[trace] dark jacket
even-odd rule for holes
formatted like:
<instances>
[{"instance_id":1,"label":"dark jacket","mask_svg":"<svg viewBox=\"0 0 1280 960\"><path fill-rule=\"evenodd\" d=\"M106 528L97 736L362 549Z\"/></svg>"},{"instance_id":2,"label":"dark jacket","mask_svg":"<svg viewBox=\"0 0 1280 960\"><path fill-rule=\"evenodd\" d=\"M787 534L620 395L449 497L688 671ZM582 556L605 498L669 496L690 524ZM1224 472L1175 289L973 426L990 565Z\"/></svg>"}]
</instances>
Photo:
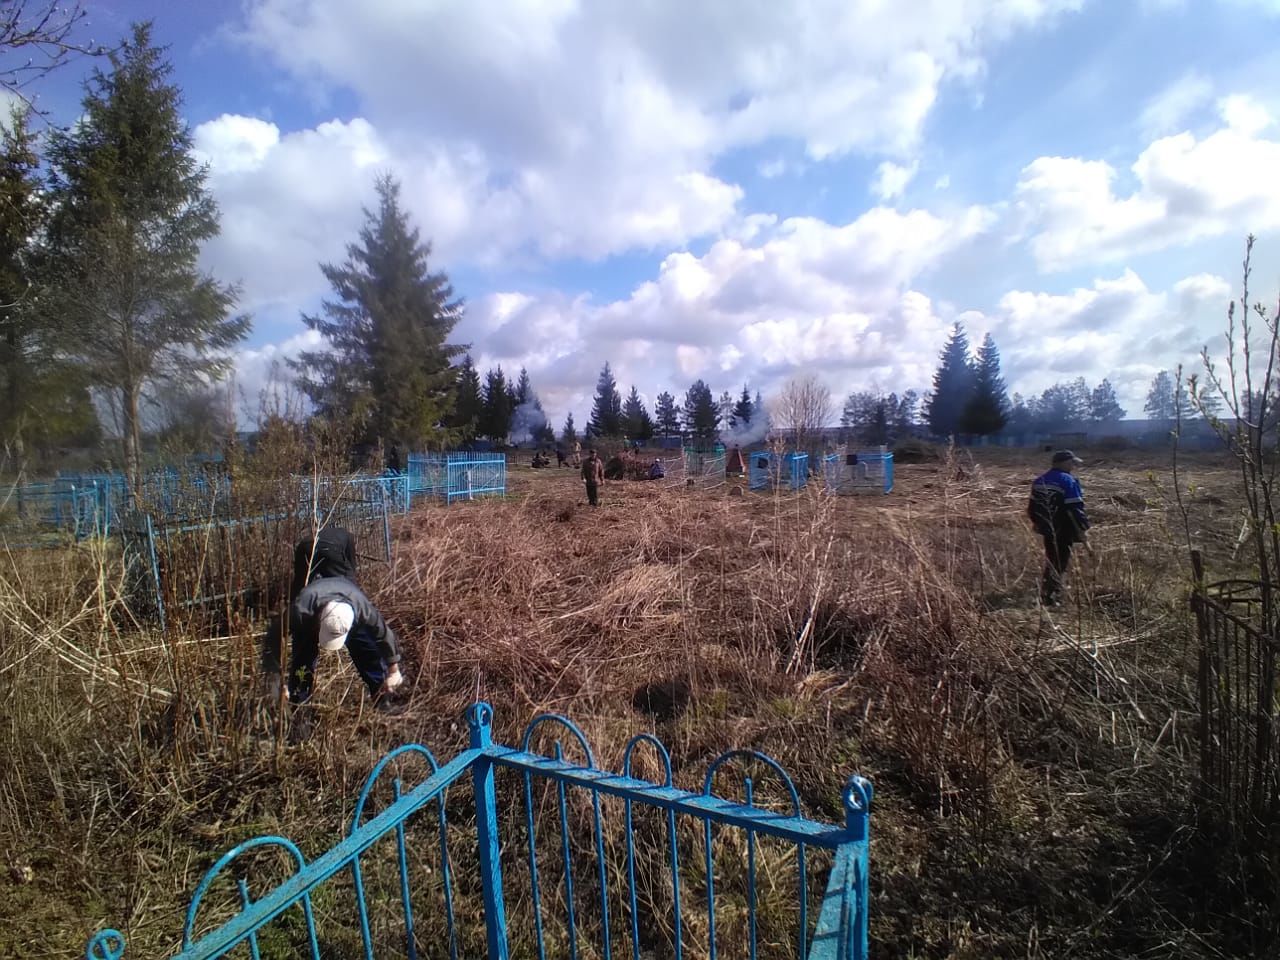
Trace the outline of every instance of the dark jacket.
<instances>
[{"instance_id":1,"label":"dark jacket","mask_svg":"<svg viewBox=\"0 0 1280 960\"><path fill-rule=\"evenodd\" d=\"M314 537L306 536L297 543L294 554L293 578L291 583L290 598L295 598L307 584L318 578L339 577L354 580L357 570L355 539L345 528L330 526L321 529Z\"/></svg>"},{"instance_id":2,"label":"dark jacket","mask_svg":"<svg viewBox=\"0 0 1280 960\"><path fill-rule=\"evenodd\" d=\"M1045 537L1052 537L1060 543L1072 544L1081 541L1090 525L1084 505L1082 488L1074 475L1055 467L1033 481L1028 514L1038 533Z\"/></svg>"},{"instance_id":3,"label":"dark jacket","mask_svg":"<svg viewBox=\"0 0 1280 960\"><path fill-rule=\"evenodd\" d=\"M352 629L365 628L371 632L382 656L388 665L401 661L397 638L373 604L353 582L341 577L328 577L315 580L302 589L292 603L290 617L290 630L295 639L318 636L321 609L332 600L351 604L355 614Z\"/></svg>"}]
</instances>

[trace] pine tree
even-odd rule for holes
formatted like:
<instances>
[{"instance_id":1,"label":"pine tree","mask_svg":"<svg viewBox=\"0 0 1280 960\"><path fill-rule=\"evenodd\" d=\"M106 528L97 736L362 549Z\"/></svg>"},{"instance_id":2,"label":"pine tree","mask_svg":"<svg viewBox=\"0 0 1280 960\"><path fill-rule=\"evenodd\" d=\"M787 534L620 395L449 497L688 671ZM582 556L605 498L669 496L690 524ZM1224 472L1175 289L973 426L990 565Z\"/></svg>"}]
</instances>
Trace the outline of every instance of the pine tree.
<instances>
[{"instance_id":1,"label":"pine tree","mask_svg":"<svg viewBox=\"0 0 1280 960\"><path fill-rule=\"evenodd\" d=\"M900 398L891 393L890 398L893 411L893 433L895 438L909 435L915 427L919 403L919 398L916 391L908 389Z\"/></svg>"},{"instance_id":2,"label":"pine tree","mask_svg":"<svg viewBox=\"0 0 1280 960\"><path fill-rule=\"evenodd\" d=\"M598 379L596 393L588 429L590 436L599 437L616 438L622 436L623 429L622 418L622 401L609 363L606 362Z\"/></svg>"},{"instance_id":3,"label":"pine tree","mask_svg":"<svg viewBox=\"0 0 1280 960\"><path fill-rule=\"evenodd\" d=\"M1174 380L1169 371L1163 369L1152 379L1144 409L1150 419L1159 420L1173 420L1178 412L1179 405Z\"/></svg>"},{"instance_id":4,"label":"pine tree","mask_svg":"<svg viewBox=\"0 0 1280 960\"><path fill-rule=\"evenodd\" d=\"M925 408L925 416L932 434L939 436L950 436L961 431L961 419L972 394L974 377L969 362L969 343L963 325L957 322L953 327L950 337L940 356L940 364L933 378L933 389Z\"/></svg>"},{"instance_id":5,"label":"pine tree","mask_svg":"<svg viewBox=\"0 0 1280 960\"><path fill-rule=\"evenodd\" d=\"M578 439L577 433L572 412L567 415L561 434L561 439L562 443L571 448Z\"/></svg>"},{"instance_id":6,"label":"pine tree","mask_svg":"<svg viewBox=\"0 0 1280 960\"><path fill-rule=\"evenodd\" d=\"M654 433L654 424L638 392L637 388L633 385L623 408L623 428L626 436L633 440L638 440L643 444L648 443Z\"/></svg>"},{"instance_id":7,"label":"pine tree","mask_svg":"<svg viewBox=\"0 0 1280 960\"><path fill-rule=\"evenodd\" d=\"M97 419L82 377L74 366L60 359L55 348L58 318L39 309L46 279L40 276L39 240L43 235L49 209L43 198L36 134L30 130L28 109L12 108L8 125L0 128L0 449L7 449L20 467L29 447L44 449L62 442L92 442L97 436Z\"/></svg>"},{"instance_id":8,"label":"pine tree","mask_svg":"<svg viewBox=\"0 0 1280 960\"><path fill-rule=\"evenodd\" d=\"M513 388L513 394L512 398L516 407L536 400L527 369L522 366L516 383Z\"/></svg>"},{"instance_id":9,"label":"pine tree","mask_svg":"<svg viewBox=\"0 0 1280 960\"><path fill-rule=\"evenodd\" d=\"M456 400L451 423L458 439L466 444L478 437L484 407L480 376L469 353L464 359L457 371Z\"/></svg>"},{"instance_id":10,"label":"pine tree","mask_svg":"<svg viewBox=\"0 0 1280 960\"><path fill-rule=\"evenodd\" d=\"M722 392L717 403L717 407L720 419L720 423L730 428L736 426L733 416L733 412L735 408L735 401L728 390Z\"/></svg>"},{"instance_id":11,"label":"pine tree","mask_svg":"<svg viewBox=\"0 0 1280 960\"><path fill-rule=\"evenodd\" d=\"M378 210L366 211L358 243L348 244L344 264L320 266L338 298L324 302L320 315L303 315L304 322L329 342L330 350L303 352L294 366L299 373L299 385L323 414L356 417L365 440L399 441L414 446L443 439L444 427L454 410L456 374L451 362L466 348L446 342L463 311L445 274L430 272L431 244L423 241L401 206L399 183L387 175L377 179Z\"/></svg>"},{"instance_id":12,"label":"pine tree","mask_svg":"<svg viewBox=\"0 0 1280 960\"><path fill-rule=\"evenodd\" d=\"M1125 418L1126 412L1119 404L1113 387L1107 379L1103 379L1093 390L1090 397L1090 404L1089 419L1096 423L1117 421Z\"/></svg>"},{"instance_id":13,"label":"pine tree","mask_svg":"<svg viewBox=\"0 0 1280 960\"><path fill-rule=\"evenodd\" d=\"M683 409L683 428L696 439L707 441L715 439L720 423L720 414L711 390L700 378L687 391Z\"/></svg>"},{"instance_id":14,"label":"pine tree","mask_svg":"<svg viewBox=\"0 0 1280 960\"><path fill-rule=\"evenodd\" d=\"M501 366L486 373L480 422L480 434L499 444L506 442L511 430L514 407L512 401L512 395Z\"/></svg>"},{"instance_id":15,"label":"pine tree","mask_svg":"<svg viewBox=\"0 0 1280 960\"><path fill-rule=\"evenodd\" d=\"M1200 387L1196 395L1196 401L1193 408L1207 419L1219 418L1223 405L1219 393L1213 388L1207 384Z\"/></svg>"},{"instance_id":16,"label":"pine tree","mask_svg":"<svg viewBox=\"0 0 1280 960\"><path fill-rule=\"evenodd\" d=\"M679 436L681 431L679 410L671 393L663 390L657 397L655 406L656 430L662 437L670 437Z\"/></svg>"},{"instance_id":17,"label":"pine tree","mask_svg":"<svg viewBox=\"0 0 1280 960\"><path fill-rule=\"evenodd\" d=\"M742 392L733 408L731 423L739 428L750 425L755 414L756 407L745 383Z\"/></svg>"},{"instance_id":18,"label":"pine tree","mask_svg":"<svg viewBox=\"0 0 1280 960\"><path fill-rule=\"evenodd\" d=\"M87 378L114 398L121 414L125 465L135 488L139 482L143 392L163 380L209 381L230 368L229 350L246 336L251 326L247 316L230 316L238 291L199 271L200 246L219 232L218 207L206 188L206 171L192 156L192 134L181 112L181 94L163 50L153 45L150 24L139 24L110 59L110 73L96 70L86 85L81 120L68 130L52 134L50 152L50 276L58 279L49 296L50 311L66 334L61 349L79 362Z\"/></svg>"},{"instance_id":19,"label":"pine tree","mask_svg":"<svg viewBox=\"0 0 1280 960\"><path fill-rule=\"evenodd\" d=\"M992 337L988 332L979 350L974 366L973 385L970 398L964 409L959 425L961 432L978 436L987 436L998 433L1005 427L1008 405L1007 389L1000 374L1000 360L998 350Z\"/></svg>"}]
</instances>

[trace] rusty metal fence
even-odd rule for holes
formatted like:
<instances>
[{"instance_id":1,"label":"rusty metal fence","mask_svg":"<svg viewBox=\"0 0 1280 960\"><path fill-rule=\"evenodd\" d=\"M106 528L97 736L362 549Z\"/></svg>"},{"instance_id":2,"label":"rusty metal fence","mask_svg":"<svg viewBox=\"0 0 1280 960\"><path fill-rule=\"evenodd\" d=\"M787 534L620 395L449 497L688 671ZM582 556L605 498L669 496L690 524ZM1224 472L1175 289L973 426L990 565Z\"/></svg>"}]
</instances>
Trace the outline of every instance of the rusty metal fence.
<instances>
[{"instance_id":1,"label":"rusty metal fence","mask_svg":"<svg viewBox=\"0 0 1280 960\"><path fill-rule=\"evenodd\" d=\"M1280 642L1263 621L1263 584L1236 579L1207 585L1200 555L1193 552L1192 559L1197 585L1191 597L1198 635L1198 676L1200 771L1206 800L1213 805L1219 822L1246 845L1263 841L1280 827L1280 750L1277 743L1280 724L1280 680L1277 676Z\"/></svg>"}]
</instances>

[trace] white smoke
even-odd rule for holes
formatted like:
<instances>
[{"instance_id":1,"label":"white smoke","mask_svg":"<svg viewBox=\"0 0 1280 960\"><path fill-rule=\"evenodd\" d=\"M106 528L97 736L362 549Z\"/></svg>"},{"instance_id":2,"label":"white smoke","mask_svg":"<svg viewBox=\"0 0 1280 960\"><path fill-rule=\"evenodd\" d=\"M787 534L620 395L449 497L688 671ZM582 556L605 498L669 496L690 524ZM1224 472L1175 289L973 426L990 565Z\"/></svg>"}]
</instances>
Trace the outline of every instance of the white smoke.
<instances>
[{"instance_id":1,"label":"white smoke","mask_svg":"<svg viewBox=\"0 0 1280 960\"><path fill-rule=\"evenodd\" d=\"M768 436L770 429L769 416L763 411L756 411L751 421L745 424L738 424L720 431L721 440L728 446L735 446L745 447L763 442Z\"/></svg>"},{"instance_id":2,"label":"white smoke","mask_svg":"<svg viewBox=\"0 0 1280 960\"><path fill-rule=\"evenodd\" d=\"M539 408L534 400L528 400L521 404L514 410L511 423L510 436L511 441L517 443L525 443L534 441L535 433L547 425L548 421L543 411Z\"/></svg>"}]
</instances>

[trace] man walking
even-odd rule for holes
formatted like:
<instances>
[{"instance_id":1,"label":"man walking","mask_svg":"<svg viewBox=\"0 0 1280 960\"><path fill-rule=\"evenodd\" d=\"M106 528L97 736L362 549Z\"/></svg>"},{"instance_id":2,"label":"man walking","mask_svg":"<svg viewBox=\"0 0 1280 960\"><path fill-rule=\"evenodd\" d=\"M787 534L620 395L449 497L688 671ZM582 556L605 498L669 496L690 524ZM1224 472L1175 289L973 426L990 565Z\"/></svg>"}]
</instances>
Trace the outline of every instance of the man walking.
<instances>
[{"instance_id":1,"label":"man walking","mask_svg":"<svg viewBox=\"0 0 1280 960\"><path fill-rule=\"evenodd\" d=\"M1068 449L1053 454L1051 469L1033 481L1028 514L1037 532L1043 538L1046 558L1040 593L1042 604L1052 607L1060 605L1064 578L1069 566L1072 547L1079 542L1092 552L1087 533L1090 525L1085 511L1082 488L1073 473L1082 462Z\"/></svg>"},{"instance_id":2,"label":"man walking","mask_svg":"<svg viewBox=\"0 0 1280 960\"><path fill-rule=\"evenodd\" d=\"M604 478L603 462L599 459L595 449L591 448L582 466L582 475L587 491L589 506L598 507L598 496L599 486Z\"/></svg>"}]
</instances>

